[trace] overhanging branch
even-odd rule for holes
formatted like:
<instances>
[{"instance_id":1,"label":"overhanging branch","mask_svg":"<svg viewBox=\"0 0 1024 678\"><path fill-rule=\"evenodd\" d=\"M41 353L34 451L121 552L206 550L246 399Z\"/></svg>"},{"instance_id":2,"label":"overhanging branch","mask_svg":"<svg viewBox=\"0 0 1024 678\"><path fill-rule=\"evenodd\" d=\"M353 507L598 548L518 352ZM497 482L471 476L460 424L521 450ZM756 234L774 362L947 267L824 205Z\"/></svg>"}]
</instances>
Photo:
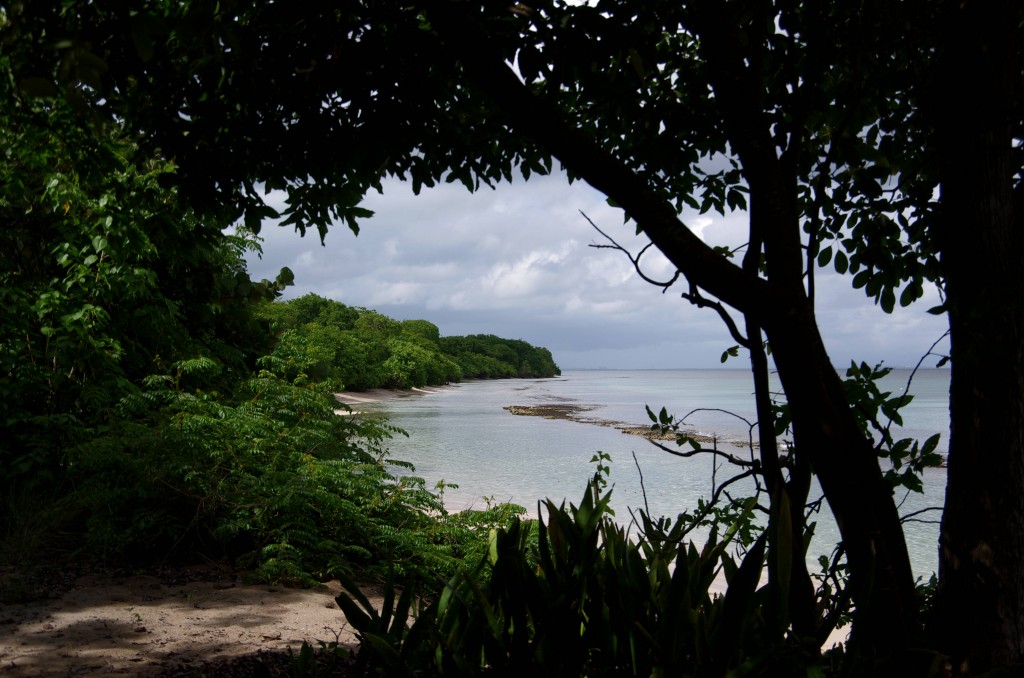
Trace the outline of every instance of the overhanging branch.
<instances>
[{"instance_id":1,"label":"overhanging branch","mask_svg":"<svg viewBox=\"0 0 1024 678\"><path fill-rule=\"evenodd\" d=\"M467 76L490 97L505 114L509 125L531 137L575 174L616 202L673 264L693 283L737 310L764 318L776 313L782 296L766 281L734 265L702 241L680 221L672 203L656 193L621 161L584 135L551 103L535 95L520 81L504 58L488 40L486 30L466 13L463 5L447 0L424 2L434 28L451 51L457 56Z\"/></svg>"},{"instance_id":2,"label":"overhanging branch","mask_svg":"<svg viewBox=\"0 0 1024 678\"><path fill-rule=\"evenodd\" d=\"M612 249L623 253L630 261L636 273L646 282L657 287L661 287L663 292L667 291L680 277L680 271L676 270L673 276L667 281L658 281L651 278L644 273L641 266L640 261L644 254L649 250L653 243L649 243L643 247L637 255L633 256L626 248L621 245L613 238L601 229L581 210L580 213L596 231L602 235L610 244L608 245L592 244L589 246L598 249Z\"/></svg>"}]
</instances>

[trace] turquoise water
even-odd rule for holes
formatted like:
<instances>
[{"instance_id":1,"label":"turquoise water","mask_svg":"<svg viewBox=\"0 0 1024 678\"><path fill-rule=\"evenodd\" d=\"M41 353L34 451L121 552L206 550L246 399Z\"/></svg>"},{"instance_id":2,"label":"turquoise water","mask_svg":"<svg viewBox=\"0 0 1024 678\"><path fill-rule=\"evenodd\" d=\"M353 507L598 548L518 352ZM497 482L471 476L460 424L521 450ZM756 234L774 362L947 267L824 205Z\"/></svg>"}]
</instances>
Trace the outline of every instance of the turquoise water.
<instances>
[{"instance_id":1,"label":"turquoise water","mask_svg":"<svg viewBox=\"0 0 1024 678\"><path fill-rule=\"evenodd\" d=\"M726 410L754 422L751 376L746 370L675 370L671 371L571 371L553 379L482 381L457 384L436 393L411 396L371 406L411 435L394 439L390 445L394 457L415 463L416 473L432 485L440 480L459 487L445 489L445 502L451 509L484 505L486 498L523 504L534 515L538 501L545 498L578 502L595 467L590 460L598 450L612 455L613 506L620 521L629 522L629 508L643 508L645 501L654 515L674 515L696 505L697 498L710 495L713 479L727 479L731 470L705 456L683 459L669 455L642 439L599 424L512 415L503 408L510 405L569 404L594 408L581 416L639 426L649 426L645 404L656 411L663 406L679 416L703 407ZM916 374L911 391L916 398L904 411L905 426L895 436L925 438L934 433L943 434L939 449L944 452L948 435L948 371L932 370ZM743 455L749 452L728 442L747 440L748 425L735 416L706 411L695 413L686 419L696 432L721 438L720 448ZM908 545L917 574L927 577L936 567L937 524L913 522L906 525ZM925 476L925 494L901 497L903 514L943 503L945 469L935 469ZM830 516L818 516L819 528L811 552L829 553L838 536ZM887 378L886 388L900 394L910 372L897 370ZM921 516L937 522L938 511Z\"/></svg>"}]
</instances>

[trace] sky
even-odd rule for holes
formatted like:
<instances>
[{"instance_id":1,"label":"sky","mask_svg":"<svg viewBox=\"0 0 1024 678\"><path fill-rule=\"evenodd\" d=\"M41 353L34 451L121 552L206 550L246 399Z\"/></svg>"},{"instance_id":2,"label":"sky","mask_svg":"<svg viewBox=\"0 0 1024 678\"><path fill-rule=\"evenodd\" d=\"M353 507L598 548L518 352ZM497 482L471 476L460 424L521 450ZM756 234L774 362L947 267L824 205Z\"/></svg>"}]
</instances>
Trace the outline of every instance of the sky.
<instances>
[{"instance_id":1,"label":"sky","mask_svg":"<svg viewBox=\"0 0 1024 678\"><path fill-rule=\"evenodd\" d=\"M414 195L410 186L394 179L384 182L384 194L370 193L362 204L376 214L362 222L358 237L343 225L333 226L323 247L315 231L301 238L292 228L265 223L261 232L263 255L247 257L251 278L274 278L283 265L292 269L297 280L283 298L313 293L351 305L370 308L397 319L426 319L438 326L442 335L493 334L549 348L561 369L660 369L721 367L721 353L735 343L714 311L696 308L680 298L681 282L664 293L640 278L623 252L591 247L606 242L582 214L634 253L646 243L601 194L583 183L570 184L559 172L470 193L460 184L446 184ZM850 283L851 277L820 269L816 274L818 322L834 365L845 368L851 359L897 367L913 366L946 329L945 318L924 312L940 301L934 289L909 308L886 315ZM707 243L735 246L745 241L746 215L682 214L683 221ZM653 247L643 259L643 270L651 278L667 280L675 270ZM743 353L723 367L748 368Z\"/></svg>"}]
</instances>

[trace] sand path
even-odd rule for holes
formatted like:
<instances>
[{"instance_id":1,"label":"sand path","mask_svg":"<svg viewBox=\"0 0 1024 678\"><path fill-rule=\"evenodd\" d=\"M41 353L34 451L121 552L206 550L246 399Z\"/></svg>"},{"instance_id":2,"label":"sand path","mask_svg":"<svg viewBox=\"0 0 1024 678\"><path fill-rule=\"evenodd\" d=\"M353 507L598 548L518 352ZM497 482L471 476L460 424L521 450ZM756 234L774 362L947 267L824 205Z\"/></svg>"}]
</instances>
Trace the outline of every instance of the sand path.
<instances>
[{"instance_id":1,"label":"sand path","mask_svg":"<svg viewBox=\"0 0 1024 678\"><path fill-rule=\"evenodd\" d=\"M215 581L167 582L165 578L146 575L116 577L88 575L77 578L70 589L55 597L31 602L0 605L0 676L90 676L113 673L133 675L189 675L189 667L264 651L297 650L305 640L316 647L319 640L355 646L355 637L333 599L341 589L339 582L329 582L319 589L297 589L260 585L244 585L237 576L224 576Z\"/></svg>"}]
</instances>

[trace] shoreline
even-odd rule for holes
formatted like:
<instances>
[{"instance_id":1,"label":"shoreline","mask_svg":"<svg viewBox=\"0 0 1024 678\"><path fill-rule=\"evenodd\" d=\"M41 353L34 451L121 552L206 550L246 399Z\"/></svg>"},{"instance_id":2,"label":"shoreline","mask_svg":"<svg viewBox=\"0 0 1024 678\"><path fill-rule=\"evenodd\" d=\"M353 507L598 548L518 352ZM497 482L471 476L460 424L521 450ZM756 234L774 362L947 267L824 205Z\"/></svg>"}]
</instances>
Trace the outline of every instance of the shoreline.
<instances>
[{"instance_id":1,"label":"shoreline","mask_svg":"<svg viewBox=\"0 0 1024 678\"><path fill-rule=\"evenodd\" d=\"M333 393L334 398L349 409L341 408L334 410L337 415L347 416L361 414L365 414L365 412L355 409L355 407L371 404L394 401L410 397L415 397L439 393L452 387L448 385L444 386L435 386L415 387L408 389L372 389L365 391L343 391Z\"/></svg>"}]
</instances>

